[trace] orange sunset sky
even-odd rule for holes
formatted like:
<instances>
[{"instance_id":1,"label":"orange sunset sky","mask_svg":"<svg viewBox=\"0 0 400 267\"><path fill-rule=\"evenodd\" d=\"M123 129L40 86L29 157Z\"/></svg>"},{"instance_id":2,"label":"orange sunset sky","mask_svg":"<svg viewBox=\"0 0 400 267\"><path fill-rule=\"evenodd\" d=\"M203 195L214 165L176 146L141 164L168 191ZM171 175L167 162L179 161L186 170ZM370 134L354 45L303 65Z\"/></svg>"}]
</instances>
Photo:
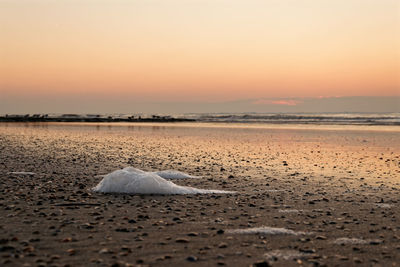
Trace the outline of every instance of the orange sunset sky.
<instances>
[{"instance_id":1,"label":"orange sunset sky","mask_svg":"<svg viewBox=\"0 0 400 267\"><path fill-rule=\"evenodd\" d=\"M109 110L115 109L124 101L135 103L155 103L182 102L211 103L255 99L255 104L276 104L280 101L297 105L296 99L308 98L362 96L400 96L400 0L253 0L242 1L234 0L138 0L68 0L48 1L0 0L0 100L3 107L0 112L58 112L56 103L70 104L72 111L91 111L82 107L89 107L91 102L101 103L93 111L101 111L101 106L109 105Z\"/></svg>"}]
</instances>

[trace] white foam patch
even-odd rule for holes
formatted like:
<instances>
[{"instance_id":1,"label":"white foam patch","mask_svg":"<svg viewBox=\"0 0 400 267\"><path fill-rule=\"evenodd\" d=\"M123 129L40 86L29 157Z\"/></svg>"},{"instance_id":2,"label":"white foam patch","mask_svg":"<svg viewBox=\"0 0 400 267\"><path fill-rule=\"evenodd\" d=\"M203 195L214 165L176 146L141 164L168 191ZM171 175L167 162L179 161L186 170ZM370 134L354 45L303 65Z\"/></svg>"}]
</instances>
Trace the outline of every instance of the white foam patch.
<instances>
[{"instance_id":1,"label":"white foam patch","mask_svg":"<svg viewBox=\"0 0 400 267\"><path fill-rule=\"evenodd\" d=\"M266 260L274 260L278 259L287 260L298 259L303 258L308 255L295 250L272 250L272 251L265 253L264 256Z\"/></svg>"},{"instance_id":2,"label":"white foam patch","mask_svg":"<svg viewBox=\"0 0 400 267\"><path fill-rule=\"evenodd\" d=\"M19 175L35 175L35 173L33 172L27 172L22 171L18 172L8 172L8 174Z\"/></svg>"},{"instance_id":3,"label":"white foam patch","mask_svg":"<svg viewBox=\"0 0 400 267\"><path fill-rule=\"evenodd\" d=\"M255 227L257 228L239 229L228 230L225 232L233 234L252 234L271 235L304 235L308 233L304 232L298 232L288 229L284 228L264 227Z\"/></svg>"},{"instance_id":4,"label":"white foam patch","mask_svg":"<svg viewBox=\"0 0 400 267\"><path fill-rule=\"evenodd\" d=\"M375 203L375 206L382 208L391 208L393 205L385 203Z\"/></svg>"},{"instance_id":5,"label":"white foam patch","mask_svg":"<svg viewBox=\"0 0 400 267\"><path fill-rule=\"evenodd\" d=\"M283 209L283 210L281 209L279 210L278 211L278 212L283 213L298 213L303 210L291 209Z\"/></svg>"},{"instance_id":6,"label":"white foam patch","mask_svg":"<svg viewBox=\"0 0 400 267\"><path fill-rule=\"evenodd\" d=\"M166 171L161 171L151 172L149 173L153 173L165 179L199 179L203 177L199 176L196 176L190 175L186 173L174 170L164 170ZM135 173L147 173L144 171L136 168L130 167L126 167L125 169ZM106 176L107 175L97 175L96 178L102 178Z\"/></svg>"},{"instance_id":7,"label":"white foam patch","mask_svg":"<svg viewBox=\"0 0 400 267\"><path fill-rule=\"evenodd\" d=\"M350 238L342 237L344 238L339 238L333 241L333 243L338 245L351 244L365 244L369 242L369 241L357 238Z\"/></svg>"},{"instance_id":8,"label":"white foam patch","mask_svg":"<svg viewBox=\"0 0 400 267\"><path fill-rule=\"evenodd\" d=\"M234 193L236 192L230 191L199 189L186 186L180 186L166 180L158 175L154 172L147 172L130 167L128 167L121 170L117 170L105 176L96 187L92 190L96 192L107 193L141 194L161 194L165 195L174 194L207 194L212 193L219 194Z\"/></svg>"},{"instance_id":9,"label":"white foam patch","mask_svg":"<svg viewBox=\"0 0 400 267\"><path fill-rule=\"evenodd\" d=\"M198 176L193 176L183 172L172 170L164 170L166 171L161 171L153 172L156 174L161 177L165 179L198 179L202 177Z\"/></svg>"}]
</instances>

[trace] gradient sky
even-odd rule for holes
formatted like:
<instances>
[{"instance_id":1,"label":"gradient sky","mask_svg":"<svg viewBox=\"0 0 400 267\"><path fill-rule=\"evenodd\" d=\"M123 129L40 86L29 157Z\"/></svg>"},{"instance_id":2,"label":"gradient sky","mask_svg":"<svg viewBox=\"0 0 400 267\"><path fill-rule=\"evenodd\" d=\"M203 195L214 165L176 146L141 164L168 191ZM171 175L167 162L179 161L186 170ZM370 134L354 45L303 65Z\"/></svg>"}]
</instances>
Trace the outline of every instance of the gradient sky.
<instances>
[{"instance_id":1,"label":"gradient sky","mask_svg":"<svg viewBox=\"0 0 400 267\"><path fill-rule=\"evenodd\" d=\"M182 102L213 103L251 99L261 99L254 105L296 105L295 99L346 96L400 96L400 0L242 0L161 0L157 1L113 0L77 0L31 1L0 0L0 100L3 104L2 112L9 112L3 107L23 108L27 103L32 111L45 111L48 103L47 112L58 112L50 102L69 102L76 112L85 112L89 102L94 101L117 108L119 102L129 100L133 103L163 103ZM76 101L82 104L73 106Z\"/></svg>"}]
</instances>

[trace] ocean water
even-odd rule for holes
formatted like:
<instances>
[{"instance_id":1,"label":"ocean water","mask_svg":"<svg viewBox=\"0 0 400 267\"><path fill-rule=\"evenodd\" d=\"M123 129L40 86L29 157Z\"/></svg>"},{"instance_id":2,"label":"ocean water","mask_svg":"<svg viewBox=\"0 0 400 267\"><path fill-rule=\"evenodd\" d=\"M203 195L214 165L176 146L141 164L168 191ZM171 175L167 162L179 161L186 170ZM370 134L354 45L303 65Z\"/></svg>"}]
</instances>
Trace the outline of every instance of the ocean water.
<instances>
[{"instance_id":1,"label":"ocean water","mask_svg":"<svg viewBox=\"0 0 400 267\"><path fill-rule=\"evenodd\" d=\"M75 116L106 118L110 117L115 118L124 118L126 119L132 116L136 118L151 118L154 116L162 116L178 118L194 119L199 122L207 122L218 123L222 122L227 123L239 123L252 124L256 123L261 124L294 124L317 125L367 125L400 126L400 112L390 113L350 113L346 112L340 113L253 113L192 113L170 114L154 114L136 113L128 114L124 113L92 114L80 114ZM58 117L63 116L63 114L49 114L49 117Z\"/></svg>"},{"instance_id":2,"label":"ocean water","mask_svg":"<svg viewBox=\"0 0 400 267\"><path fill-rule=\"evenodd\" d=\"M215 122L238 123L255 123L278 124L305 124L328 125L400 125L400 113L219 113L215 114L185 114L180 116L183 117L190 118L205 122Z\"/></svg>"}]
</instances>

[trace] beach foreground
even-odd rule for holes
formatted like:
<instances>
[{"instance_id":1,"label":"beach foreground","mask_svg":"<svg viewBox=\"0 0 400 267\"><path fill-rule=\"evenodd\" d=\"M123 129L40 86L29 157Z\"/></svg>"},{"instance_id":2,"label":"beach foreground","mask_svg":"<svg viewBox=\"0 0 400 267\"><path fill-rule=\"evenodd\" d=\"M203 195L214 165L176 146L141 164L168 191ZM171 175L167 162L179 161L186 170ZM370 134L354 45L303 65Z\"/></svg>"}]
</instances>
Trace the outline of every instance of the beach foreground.
<instances>
[{"instance_id":1,"label":"beach foreground","mask_svg":"<svg viewBox=\"0 0 400 267\"><path fill-rule=\"evenodd\" d=\"M279 266L297 265L398 266L400 261L400 137L398 128L338 127L334 129L319 128L309 129L297 126L272 128L198 124L116 124L2 123L0 127L0 262L3 266L122 266L129 265L180 266L248 266L255 263ZM132 166L146 171L177 170L203 178L173 180L176 184L205 189L237 191L233 194L150 195L95 194L91 189L99 183L103 175L128 166ZM236 229L248 229L266 227L242 233Z\"/></svg>"}]
</instances>

